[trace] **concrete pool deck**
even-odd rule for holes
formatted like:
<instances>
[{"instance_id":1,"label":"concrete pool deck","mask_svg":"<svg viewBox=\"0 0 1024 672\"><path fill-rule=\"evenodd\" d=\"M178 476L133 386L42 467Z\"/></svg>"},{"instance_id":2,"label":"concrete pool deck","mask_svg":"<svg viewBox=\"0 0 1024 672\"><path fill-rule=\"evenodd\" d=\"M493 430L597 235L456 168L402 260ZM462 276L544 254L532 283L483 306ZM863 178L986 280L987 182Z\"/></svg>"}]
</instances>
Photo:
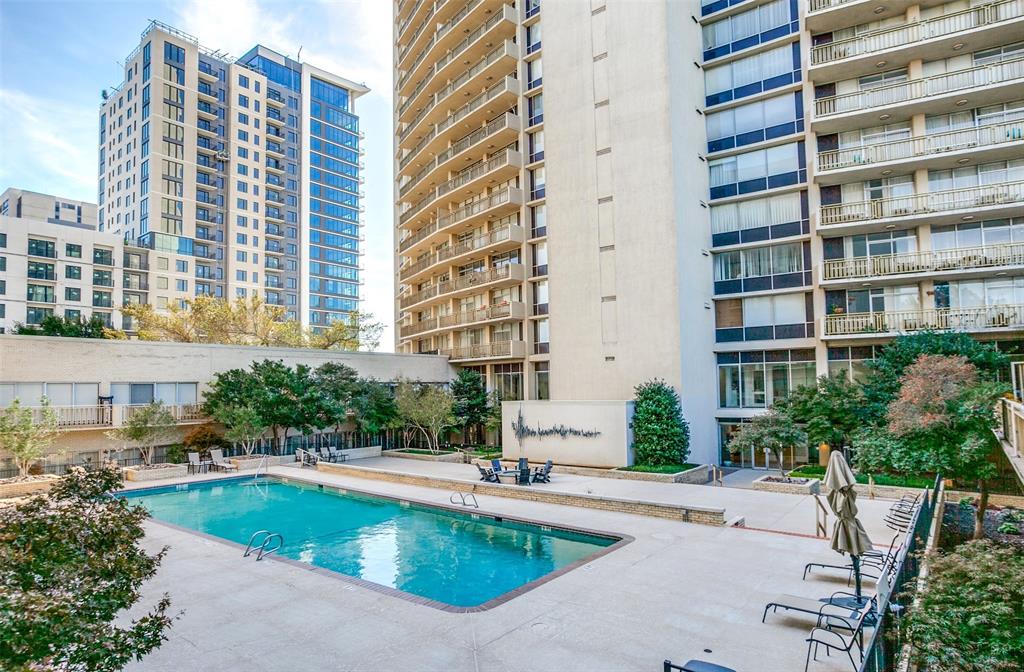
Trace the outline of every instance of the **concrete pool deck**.
<instances>
[{"instance_id":1,"label":"concrete pool deck","mask_svg":"<svg viewBox=\"0 0 1024 672\"><path fill-rule=\"evenodd\" d=\"M802 670L811 619L773 614L764 625L760 621L764 605L780 592L818 598L846 588L844 576L837 573L801 580L803 564L812 560L842 562L825 541L793 534L805 521L796 511L814 504L799 496L700 486L638 482L559 475L550 486L599 490L611 485L614 496L685 497L690 504L721 505L777 532L691 524L644 516L480 495L481 511L633 536L635 541L490 610L477 613L446 613L282 562L242 559L240 549L153 522L147 523L146 547L152 550L171 547L158 575L147 585L144 606L164 592L171 594L174 611L185 610L169 632L169 642L129 670L445 670L473 672L495 670L631 670L655 672L668 657L678 664L695 657L746 672ZM275 466L272 474L448 505L449 491ZM876 543L887 546L892 534L879 520L889 503L861 501L862 520ZM379 458L387 465L404 470L456 467L465 478L468 466ZM849 662L835 656L812 664L811 671L830 672L849 669ZM681 490L677 495L655 486ZM622 485L641 489L623 492Z\"/></svg>"}]
</instances>

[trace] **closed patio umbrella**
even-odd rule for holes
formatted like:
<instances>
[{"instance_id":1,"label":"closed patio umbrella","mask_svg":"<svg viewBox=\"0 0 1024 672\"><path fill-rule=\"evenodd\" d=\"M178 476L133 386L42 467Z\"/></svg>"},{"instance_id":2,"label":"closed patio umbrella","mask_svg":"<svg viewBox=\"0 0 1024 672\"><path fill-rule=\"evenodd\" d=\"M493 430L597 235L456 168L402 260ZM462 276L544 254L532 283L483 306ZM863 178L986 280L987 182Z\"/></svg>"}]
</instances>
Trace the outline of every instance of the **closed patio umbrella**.
<instances>
[{"instance_id":1,"label":"closed patio umbrella","mask_svg":"<svg viewBox=\"0 0 1024 672\"><path fill-rule=\"evenodd\" d=\"M854 487L856 483L855 476L841 452L833 451L830 456L829 463L825 476L824 483L829 490L828 499L830 506L837 517L832 534L832 549L838 552L850 554L855 578L855 593L859 603L861 600L860 556L872 548L872 544L863 527L857 517L856 494Z\"/></svg>"}]
</instances>

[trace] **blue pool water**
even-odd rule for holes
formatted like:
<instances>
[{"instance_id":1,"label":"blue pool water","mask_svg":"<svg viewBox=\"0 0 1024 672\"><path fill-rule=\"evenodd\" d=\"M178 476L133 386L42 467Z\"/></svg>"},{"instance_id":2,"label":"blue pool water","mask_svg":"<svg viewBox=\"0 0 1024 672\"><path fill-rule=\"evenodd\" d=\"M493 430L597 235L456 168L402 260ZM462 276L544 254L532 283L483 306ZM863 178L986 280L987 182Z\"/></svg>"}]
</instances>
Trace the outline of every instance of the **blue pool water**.
<instances>
[{"instance_id":1,"label":"blue pool water","mask_svg":"<svg viewBox=\"0 0 1024 672\"><path fill-rule=\"evenodd\" d=\"M244 478L126 492L123 496L145 506L155 519L246 545L254 531L265 529L282 534L285 542L278 555L455 606L477 606L614 544L619 539L549 528L396 501L390 499L276 480Z\"/></svg>"}]
</instances>

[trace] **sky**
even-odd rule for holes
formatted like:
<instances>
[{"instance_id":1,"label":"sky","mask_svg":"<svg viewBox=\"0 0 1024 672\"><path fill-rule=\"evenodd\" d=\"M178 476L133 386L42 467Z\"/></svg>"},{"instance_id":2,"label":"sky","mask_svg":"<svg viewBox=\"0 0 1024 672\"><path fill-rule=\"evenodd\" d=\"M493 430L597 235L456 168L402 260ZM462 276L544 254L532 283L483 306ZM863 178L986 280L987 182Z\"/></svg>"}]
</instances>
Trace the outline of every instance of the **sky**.
<instances>
[{"instance_id":1,"label":"sky","mask_svg":"<svg viewBox=\"0 0 1024 672\"><path fill-rule=\"evenodd\" d=\"M364 309L385 325L380 351L393 351L393 206L391 24L390 0L180 0L176 2L33 0L0 0L0 188L13 187L93 202L97 201L98 113L102 90L121 84L124 58L139 44L141 33L154 18L196 36L202 45L240 56L258 43L294 58L302 48L301 60L367 86L372 90L355 102L365 136Z\"/></svg>"}]
</instances>

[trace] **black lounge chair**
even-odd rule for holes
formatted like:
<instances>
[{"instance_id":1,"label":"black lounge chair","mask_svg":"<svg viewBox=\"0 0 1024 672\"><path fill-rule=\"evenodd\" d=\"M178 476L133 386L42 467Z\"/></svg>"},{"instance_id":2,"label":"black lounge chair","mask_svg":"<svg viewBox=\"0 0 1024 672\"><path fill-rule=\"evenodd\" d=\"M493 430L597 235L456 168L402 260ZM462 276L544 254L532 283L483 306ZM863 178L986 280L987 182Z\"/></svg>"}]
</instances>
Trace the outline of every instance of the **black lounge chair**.
<instances>
[{"instance_id":1,"label":"black lounge chair","mask_svg":"<svg viewBox=\"0 0 1024 672\"><path fill-rule=\"evenodd\" d=\"M891 566L895 566L896 560L902 548L902 544L896 547L895 543L898 537L894 538L887 553L883 556L876 551L872 551L860 557L861 574L866 577L876 579ZM837 569L848 572L850 576L848 583L853 577L853 567L852 562L841 565L815 562L806 563L802 577L804 581L811 569L815 567L825 569ZM874 574L876 570L880 574Z\"/></svg>"},{"instance_id":2,"label":"black lounge chair","mask_svg":"<svg viewBox=\"0 0 1024 672\"><path fill-rule=\"evenodd\" d=\"M818 626L811 630L807 639L808 649L804 672L808 671L813 649L815 662L817 658L818 647L825 646L828 654L833 650L846 652L855 672L860 668L858 662L853 658L852 651L855 644L858 648L860 662L863 662L864 654L863 631L866 621L875 611L875 606L873 598L860 611L855 620L832 616L819 619ZM850 635L845 635L836 630L847 630Z\"/></svg>"},{"instance_id":3,"label":"black lounge chair","mask_svg":"<svg viewBox=\"0 0 1024 672\"><path fill-rule=\"evenodd\" d=\"M857 611L846 604L838 603L838 599L845 599L856 596L852 593L844 591L837 591L830 596L827 601L785 594L777 596L765 606L762 618L763 624L770 609L772 613L776 613L780 608L789 611L796 611L816 616L819 620L819 625L823 617L831 617L848 619L857 616Z\"/></svg>"},{"instance_id":4,"label":"black lounge chair","mask_svg":"<svg viewBox=\"0 0 1024 672\"><path fill-rule=\"evenodd\" d=\"M553 460L547 460L545 464L541 467L536 467L533 472L532 479L532 483L550 483L550 474L553 464Z\"/></svg>"},{"instance_id":5,"label":"black lounge chair","mask_svg":"<svg viewBox=\"0 0 1024 672\"><path fill-rule=\"evenodd\" d=\"M481 464L476 464L481 476L480 480L485 482L500 483L500 480L495 472L491 469L485 469Z\"/></svg>"},{"instance_id":6,"label":"black lounge chair","mask_svg":"<svg viewBox=\"0 0 1024 672\"><path fill-rule=\"evenodd\" d=\"M501 473L505 470L500 460L498 459L492 459L491 462L492 469L496 475L497 474Z\"/></svg>"}]
</instances>

